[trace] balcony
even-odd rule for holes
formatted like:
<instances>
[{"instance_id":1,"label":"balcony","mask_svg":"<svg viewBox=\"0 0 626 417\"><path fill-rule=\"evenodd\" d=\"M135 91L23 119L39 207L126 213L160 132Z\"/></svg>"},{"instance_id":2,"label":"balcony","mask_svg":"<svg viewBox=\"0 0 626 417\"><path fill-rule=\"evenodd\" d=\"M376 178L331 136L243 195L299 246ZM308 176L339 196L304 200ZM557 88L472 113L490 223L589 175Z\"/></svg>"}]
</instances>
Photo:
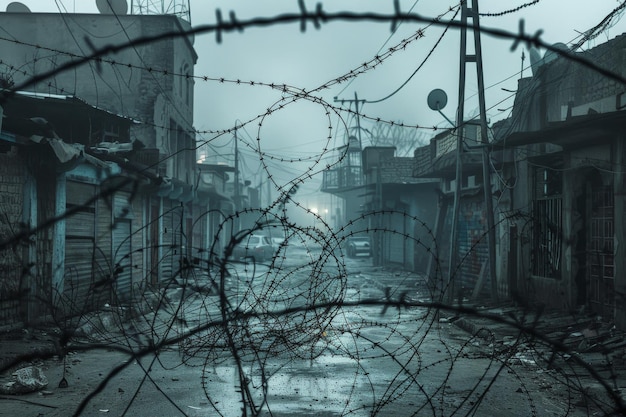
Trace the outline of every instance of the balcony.
<instances>
[{"instance_id":1,"label":"balcony","mask_svg":"<svg viewBox=\"0 0 626 417\"><path fill-rule=\"evenodd\" d=\"M321 191L329 193L339 193L364 185L362 168L359 166L346 166L324 171Z\"/></svg>"},{"instance_id":2,"label":"balcony","mask_svg":"<svg viewBox=\"0 0 626 417\"><path fill-rule=\"evenodd\" d=\"M135 150L135 151L131 157L131 160L136 163L147 166L145 167L156 169L160 161L159 149L153 148L143 148Z\"/></svg>"},{"instance_id":3,"label":"balcony","mask_svg":"<svg viewBox=\"0 0 626 417\"><path fill-rule=\"evenodd\" d=\"M454 176L456 168L457 142L457 136L454 131L448 130L437 135L431 139L430 144L422 147L415 150L414 154L415 160L415 167L414 176L423 178L437 176L447 177ZM481 169L482 154L479 150L469 148L475 146L479 143L480 133L480 126L472 124L468 124L463 130L463 151L461 154L461 158L464 170L472 171Z\"/></svg>"}]
</instances>

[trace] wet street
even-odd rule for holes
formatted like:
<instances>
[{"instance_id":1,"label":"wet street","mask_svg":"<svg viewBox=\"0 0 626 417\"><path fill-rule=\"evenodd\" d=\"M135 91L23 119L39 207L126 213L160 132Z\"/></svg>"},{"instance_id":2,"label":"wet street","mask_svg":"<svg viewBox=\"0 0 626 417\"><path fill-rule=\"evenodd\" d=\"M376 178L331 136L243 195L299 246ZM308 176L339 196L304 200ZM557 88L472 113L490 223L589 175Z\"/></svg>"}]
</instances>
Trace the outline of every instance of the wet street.
<instances>
[{"instance_id":1,"label":"wet street","mask_svg":"<svg viewBox=\"0 0 626 417\"><path fill-rule=\"evenodd\" d=\"M394 416L505 415L509 416L588 415L585 409L575 406L577 392L561 375L534 365L531 359L500 352L496 355L488 340L472 337L442 316L424 308L386 308L373 302L402 297L408 301L428 301L430 296L423 282L414 274L376 269L368 258L345 259L345 267L327 262L320 268L307 250L290 250L290 256L283 259L278 274L264 265L238 264L231 267L225 298L197 290L170 289L155 314L147 314L125 327L125 333L99 335L108 349L94 348L93 343L76 342L67 359L68 389L55 388L62 375L62 361L48 360L44 368L51 385L47 395L31 394L25 398L39 405L5 401L0 415L14 415L16 405L27 415L70 416L86 397L99 390L86 405L82 415L147 416L248 416L252 415L277 416ZM141 354L133 358L112 348L123 345ZM155 354L149 348L151 343L159 347ZM120 373L109 373L118 366Z\"/></svg>"}]
</instances>

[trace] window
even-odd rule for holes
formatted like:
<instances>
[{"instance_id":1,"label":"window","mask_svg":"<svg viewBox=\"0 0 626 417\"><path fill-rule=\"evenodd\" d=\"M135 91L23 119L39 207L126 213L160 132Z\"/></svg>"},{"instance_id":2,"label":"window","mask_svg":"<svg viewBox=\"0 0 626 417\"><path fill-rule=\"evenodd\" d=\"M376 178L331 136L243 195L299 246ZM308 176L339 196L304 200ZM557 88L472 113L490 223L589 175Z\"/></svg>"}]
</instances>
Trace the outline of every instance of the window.
<instances>
[{"instance_id":1,"label":"window","mask_svg":"<svg viewBox=\"0 0 626 417\"><path fill-rule=\"evenodd\" d=\"M532 264L532 271L534 275L551 278L561 278L562 250L562 221L563 213L561 172L547 168L542 167L535 170L535 185L533 205L533 233L531 258Z\"/></svg>"},{"instance_id":2,"label":"window","mask_svg":"<svg viewBox=\"0 0 626 417\"><path fill-rule=\"evenodd\" d=\"M191 73L189 63L183 63L180 68L180 70L177 79L178 77L178 94L184 101L187 105L190 105L192 100L192 95L194 82L193 81L193 77Z\"/></svg>"},{"instance_id":3,"label":"window","mask_svg":"<svg viewBox=\"0 0 626 417\"><path fill-rule=\"evenodd\" d=\"M360 167L361 165L361 154L360 152L356 152L350 151L349 154L349 165L353 167Z\"/></svg>"}]
</instances>

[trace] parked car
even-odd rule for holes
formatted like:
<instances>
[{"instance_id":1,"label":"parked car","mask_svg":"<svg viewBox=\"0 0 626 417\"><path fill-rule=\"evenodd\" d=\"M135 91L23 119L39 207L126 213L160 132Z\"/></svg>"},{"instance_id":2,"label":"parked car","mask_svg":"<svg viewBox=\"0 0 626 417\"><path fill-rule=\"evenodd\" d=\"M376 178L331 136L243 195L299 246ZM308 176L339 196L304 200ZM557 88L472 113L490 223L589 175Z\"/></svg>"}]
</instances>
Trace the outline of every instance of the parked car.
<instances>
[{"instance_id":1,"label":"parked car","mask_svg":"<svg viewBox=\"0 0 626 417\"><path fill-rule=\"evenodd\" d=\"M370 238L367 236L352 236L347 239L346 249L348 257L354 257L361 254L364 254L368 256L372 256Z\"/></svg>"},{"instance_id":2,"label":"parked car","mask_svg":"<svg viewBox=\"0 0 626 417\"><path fill-rule=\"evenodd\" d=\"M233 259L249 259L258 262L266 261L271 259L274 253L274 249L270 240L267 236L253 234L246 237L238 244L233 248Z\"/></svg>"},{"instance_id":3,"label":"parked car","mask_svg":"<svg viewBox=\"0 0 626 417\"><path fill-rule=\"evenodd\" d=\"M281 237L272 237L271 239L271 243L274 249L274 252L277 252L282 244L283 244L284 247L283 241L284 243L285 239Z\"/></svg>"}]
</instances>

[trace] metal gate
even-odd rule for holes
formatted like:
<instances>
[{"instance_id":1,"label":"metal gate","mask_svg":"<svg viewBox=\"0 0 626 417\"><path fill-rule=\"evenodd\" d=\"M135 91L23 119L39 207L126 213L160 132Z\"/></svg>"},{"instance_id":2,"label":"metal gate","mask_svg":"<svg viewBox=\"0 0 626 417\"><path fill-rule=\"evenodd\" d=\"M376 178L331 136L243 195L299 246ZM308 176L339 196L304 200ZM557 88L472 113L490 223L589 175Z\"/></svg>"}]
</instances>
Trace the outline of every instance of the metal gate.
<instances>
[{"instance_id":1,"label":"metal gate","mask_svg":"<svg viewBox=\"0 0 626 417\"><path fill-rule=\"evenodd\" d=\"M602 186L591 191L592 201L592 209L590 221L590 228L589 249L587 253L587 260L590 288L590 301L592 310L607 320L613 319L615 303L614 266L614 194L611 186Z\"/></svg>"}]
</instances>

